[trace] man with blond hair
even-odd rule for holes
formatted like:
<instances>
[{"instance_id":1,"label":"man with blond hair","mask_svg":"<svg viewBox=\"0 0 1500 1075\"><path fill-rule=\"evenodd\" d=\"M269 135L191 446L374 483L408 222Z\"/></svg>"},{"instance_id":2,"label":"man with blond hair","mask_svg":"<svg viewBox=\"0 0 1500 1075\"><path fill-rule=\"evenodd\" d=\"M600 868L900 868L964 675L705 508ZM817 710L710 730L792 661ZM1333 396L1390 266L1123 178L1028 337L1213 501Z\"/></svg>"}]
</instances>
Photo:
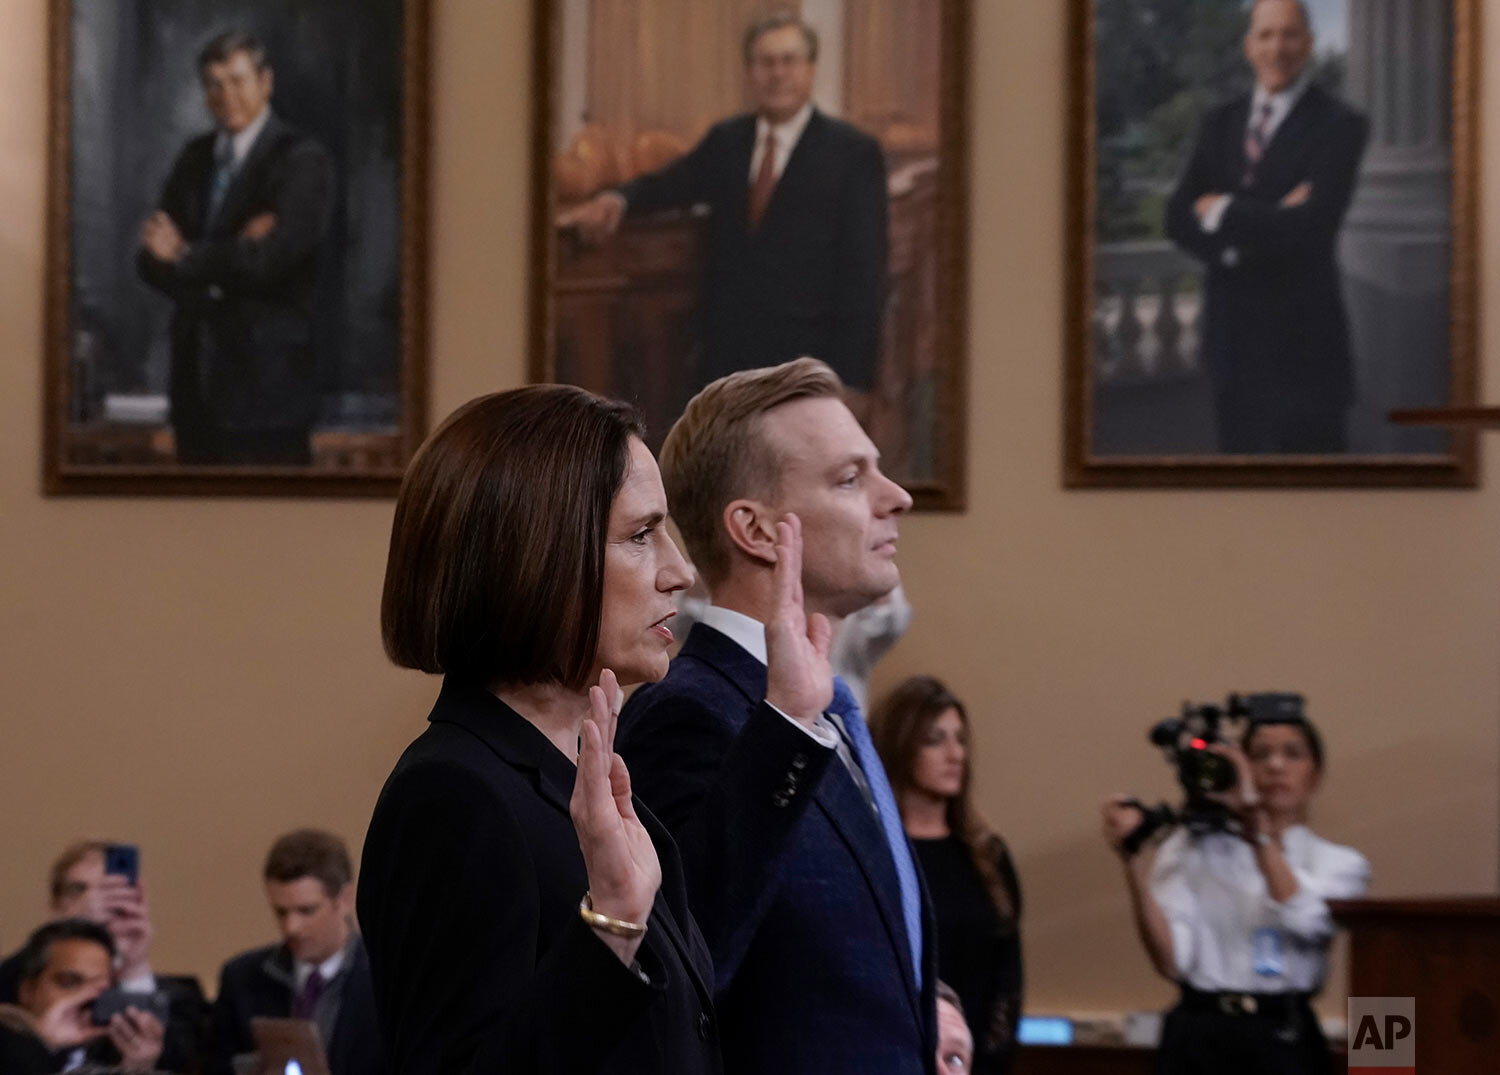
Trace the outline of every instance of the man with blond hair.
<instances>
[{"instance_id":1,"label":"man with blond hair","mask_svg":"<svg viewBox=\"0 0 1500 1075\"><path fill-rule=\"evenodd\" d=\"M802 585L806 610L836 622L888 594L900 580L894 560L899 517L912 505L908 493L880 472L877 451L841 399L841 384L829 366L803 357L783 365L734 373L710 384L691 401L662 447L661 470L672 513L712 600L662 682L639 689L622 713L618 743L641 799L669 826L680 845L696 915L714 955L722 1050L728 1073L820 1073L831 1070L890 1075L930 1074L935 1053L934 955L931 912L885 775L848 688L837 679L830 711L806 734L806 752L793 757L776 791L753 808L721 809L725 775L753 767L758 748L749 716L765 692L765 626L775 605L776 524L790 514L799 519L803 538ZM812 800L769 876L743 864L769 861L752 853L776 828L769 820L811 794Z\"/></svg>"}]
</instances>

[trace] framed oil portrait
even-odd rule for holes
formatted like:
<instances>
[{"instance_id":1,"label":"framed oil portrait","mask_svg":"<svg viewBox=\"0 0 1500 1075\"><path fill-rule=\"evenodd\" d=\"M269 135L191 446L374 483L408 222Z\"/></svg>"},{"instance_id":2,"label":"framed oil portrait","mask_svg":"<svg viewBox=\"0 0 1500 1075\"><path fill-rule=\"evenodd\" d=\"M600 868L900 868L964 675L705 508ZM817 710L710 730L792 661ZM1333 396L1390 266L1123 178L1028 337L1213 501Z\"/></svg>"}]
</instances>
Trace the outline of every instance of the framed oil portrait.
<instances>
[{"instance_id":1,"label":"framed oil portrait","mask_svg":"<svg viewBox=\"0 0 1500 1075\"><path fill-rule=\"evenodd\" d=\"M428 14L426 0L51 0L51 103L43 482L49 494L392 495L425 429L424 143L427 136Z\"/></svg>"},{"instance_id":2,"label":"framed oil portrait","mask_svg":"<svg viewBox=\"0 0 1500 1075\"><path fill-rule=\"evenodd\" d=\"M965 0L534 0L536 37L531 330L533 380L572 383L638 404L655 449L690 397L708 382L727 373L811 355L832 365L847 389L846 399L881 451L883 470L910 490L919 509L961 510L965 493L966 53L970 12Z\"/></svg>"},{"instance_id":3,"label":"framed oil portrait","mask_svg":"<svg viewBox=\"0 0 1500 1075\"><path fill-rule=\"evenodd\" d=\"M1475 0L1070 0L1072 37L1069 254L1064 461L1069 486L1471 486L1478 483L1477 447L1472 430L1412 427L1391 421L1393 410L1474 404L1476 397L1476 30Z\"/></svg>"}]
</instances>

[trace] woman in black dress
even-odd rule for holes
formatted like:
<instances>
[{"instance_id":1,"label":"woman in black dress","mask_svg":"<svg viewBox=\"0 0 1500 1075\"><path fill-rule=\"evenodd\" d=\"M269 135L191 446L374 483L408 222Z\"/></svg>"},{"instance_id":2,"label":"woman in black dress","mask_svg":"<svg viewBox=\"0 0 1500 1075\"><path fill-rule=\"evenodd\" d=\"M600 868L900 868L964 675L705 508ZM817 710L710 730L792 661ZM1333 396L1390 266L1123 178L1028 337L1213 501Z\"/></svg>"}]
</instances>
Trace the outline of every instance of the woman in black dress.
<instances>
[{"instance_id":1,"label":"woman in black dress","mask_svg":"<svg viewBox=\"0 0 1500 1075\"><path fill-rule=\"evenodd\" d=\"M932 898L937 921L939 975L957 991L974 1039L974 1075L993 1075L1009 1070L1022 995L1022 963L1019 932L1021 901L1019 885L1005 842L985 824L970 805L969 725L963 704L936 678L920 675L903 681L876 708L870 725Z\"/></svg>"},{"instance_id":2,"label":"woman in black dress","mask_svg":"<svg viewBox=\"0 0 1500 1075\"><path fill-rule=\"evenodd\" d=\"M575 388L549 384L485 396L461 407L425 442L408 469L396 506L382 607L384 647L397 664L445 676L426 730L406 749L380 794L365 842L358 898L383 1037L395 1072L424 1073L714 1073L722 1070L712 1003L713 965L691 914L675 844L630 790L629 773L612 747L622 685L661 678L667 670L673 594L691 583L691 572L665 528L668 505L634 410ZM792 515L778 525L779 612L767 631L772 655L766 700L789 714L819 713L832 691L825 623L810 634L801 608L799 523Z\"/></svg>"}]
</instances>

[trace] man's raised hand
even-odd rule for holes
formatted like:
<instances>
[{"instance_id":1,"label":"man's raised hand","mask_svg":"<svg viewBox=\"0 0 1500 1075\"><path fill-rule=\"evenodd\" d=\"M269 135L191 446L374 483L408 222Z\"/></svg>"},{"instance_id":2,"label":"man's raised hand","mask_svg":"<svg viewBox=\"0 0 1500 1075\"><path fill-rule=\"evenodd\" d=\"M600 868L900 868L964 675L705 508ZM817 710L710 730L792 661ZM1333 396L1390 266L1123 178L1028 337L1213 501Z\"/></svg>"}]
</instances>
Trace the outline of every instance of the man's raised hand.
<instances>
[{"instance_id":1,"label":"man's raised hand","mask_svg":"<svg viewBox=\"0 0 1500 1075\"><path fill-rule=\"evenodd\" d=\"M768 661L767 702L809 727L829 705L833 695L832 670L829 656L833 631L826 617L818 613L806 614L802 581L802 540L800 519L793 513L776 523L775 608L765 629Z\"/></svg>"}]
</instances>

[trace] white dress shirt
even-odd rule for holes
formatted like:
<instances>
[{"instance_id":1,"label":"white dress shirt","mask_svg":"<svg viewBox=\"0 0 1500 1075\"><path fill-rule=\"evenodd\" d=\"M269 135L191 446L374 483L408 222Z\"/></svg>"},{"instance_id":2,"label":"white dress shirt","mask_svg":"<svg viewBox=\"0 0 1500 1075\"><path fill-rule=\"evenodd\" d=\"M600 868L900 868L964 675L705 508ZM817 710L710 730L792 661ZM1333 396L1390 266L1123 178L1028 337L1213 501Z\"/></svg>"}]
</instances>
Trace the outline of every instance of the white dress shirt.
<instances>
[{"instance_id":1,"label":"white dress shirt","mask_svg":"<svg viewBox=\"0 0 1500 1075\"><path fill-rule=\"evenodd\" d=\"M763 116L757 117L756 126L755 145L746 182L753 185L763 160L767 133L773 134L775 139L775 155L773 163L773 173L776 179L781 177L789 158L807 125L814 107L809 102L790 118L779 124L772 124Z\"/></svg>"},{"instance_id":2,"label":"white dress shirt","mask_svg":"<svg viewBox=\"0 0 1500 1075\"><path fill-rule=\"evenodd\" d=\"M1335 929L1325 901L1359 897L1369 885L1369 864L1356 850L1321 839L1304 826L1293 826L1282 835L1283 854L1298 883L1297 891L1283 903L1271 898L1251 846L1237 836L1218 832L1195 837L1179 828L1158 849L1151 876L1151 890L1170 926L1174 959L1180 980L1199 990L1267 993L1316 991L1324 980L1327 947Z\"/></svg>"},{"instance_id":3,"label":"white dress shirt","mask_svg":"<svg viewBox=\"0 0 1500 1075\"><path fill-rule=\"evenodd\" d=\"M294 981L293 996L301 994L315 967L319 972L325 987L330 983L340 970L345 959L345 950L341 949L327 959L317 964L300 961L294 961Z\"/></svg>"},{"instance_id":4,"label":"white dress shirt","mask_svg":"<svg viewBox=\"0 0 1500 1075\"><path fill-rule=\"evenodd\" d=\"M220 130L215 141L215 159L219 160L226 142L231 146L233 167L237 170L243 162L257 138L268 121L271 114L269 104L244 128L239 132L232 134L226 131Z\"/></svg>"}]
</instances>

